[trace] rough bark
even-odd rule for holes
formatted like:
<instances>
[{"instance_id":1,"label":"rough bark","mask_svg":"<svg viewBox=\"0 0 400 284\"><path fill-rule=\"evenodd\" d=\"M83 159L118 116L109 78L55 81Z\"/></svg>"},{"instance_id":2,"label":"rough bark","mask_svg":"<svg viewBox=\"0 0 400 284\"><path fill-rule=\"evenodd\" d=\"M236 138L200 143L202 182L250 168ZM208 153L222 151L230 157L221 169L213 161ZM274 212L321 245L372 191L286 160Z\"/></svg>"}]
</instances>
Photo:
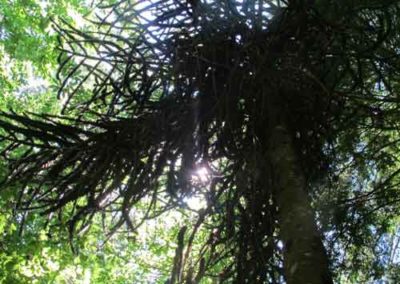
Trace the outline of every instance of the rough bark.
<instances>
[{"instance_id":1,"label":"rough bark","mask_svg":"<svg viewBox=\"0 0 400 284\"><path fill-rule=\"evenodd\" d=\"M325 249L322 242L322 238L315 223L315 217L306 190L306 181L296 157L292 142L291 136L284 122L273 119L274 122L270 129L268 152L268 158L270 165L275 197L279 209L280 236L284 245L284 272L287 284L328 284L333 283L329 269L328 260Z\"/></svg>"}]
</instances>

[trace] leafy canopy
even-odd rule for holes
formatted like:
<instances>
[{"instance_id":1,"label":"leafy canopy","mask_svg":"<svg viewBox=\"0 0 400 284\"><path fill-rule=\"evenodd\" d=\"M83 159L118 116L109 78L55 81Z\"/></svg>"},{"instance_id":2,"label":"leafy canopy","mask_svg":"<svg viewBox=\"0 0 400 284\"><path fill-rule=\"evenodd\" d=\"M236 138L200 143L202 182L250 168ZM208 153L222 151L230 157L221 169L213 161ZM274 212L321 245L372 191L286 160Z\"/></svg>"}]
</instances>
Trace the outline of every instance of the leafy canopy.
<instances>
[{"instance_id":1,"label":"leafy canopy","mask_svg":"<svg viewBox=\"0 0 400 284\"><path fill-rule=\"evenodd\" d=\"M334 267L340 267L344 278L360 282L358 271L373 269L366 277L379 278L383 268L395 264L394 260L374 260L376 254L387 254L389 243L387 232L396 233L398 209L398 81L398 1L343 1L332 3L328 1L253 1L161 1L145 2L121 1L104 7L94 20L96 28L81 30L65 23L56 26L61 40L58 78L62 81L59 96L65 99L63 111L67 116L3 114L2 126L9 144L3 153L11 166L9 181L18 180L24 193L19 203L21 209L36 208L48 214L63 212L71 234L78 234L92 224L97 212L106 212L112 221L107 231L111 233L125 227L135 231L144 220L154 218L175 208L187 207L185 200L196 194L207 200L207 206L196 213L198 219L189 234L183 226L177 235L178 241L170 281L184 277L197 280L206 276L224 281L242 280L278 283L282 280L282 248L279 244L276 205L264 162L260 159L264 154L263 142L268 136L269 114L277 109L287 122L305 173L320 226L325 233ZM203 246L192 249L201 226L206 231ZM143 201L147 210L142 216L134 212ZM207 178L195 178L198 169L206 169ZM15 160L15 151L20 151L19 158Z\"/></svg>"}]
</instances>

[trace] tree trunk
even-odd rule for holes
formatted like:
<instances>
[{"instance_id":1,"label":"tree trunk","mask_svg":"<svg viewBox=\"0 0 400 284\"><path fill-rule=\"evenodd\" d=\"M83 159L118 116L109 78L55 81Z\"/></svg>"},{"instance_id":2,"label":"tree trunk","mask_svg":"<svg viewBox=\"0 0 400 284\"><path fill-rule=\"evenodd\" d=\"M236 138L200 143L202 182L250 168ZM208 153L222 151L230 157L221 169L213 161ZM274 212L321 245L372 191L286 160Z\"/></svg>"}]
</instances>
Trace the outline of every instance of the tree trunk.
<instances>
[{"instance_id":1,"label":"tree trunk","mask_svg":"<svg viewBox=\"0 0 400 284\"><path fill-rule=\"evenodd\" d=\"M315 223L315 219L306 190L306 184L304 175L298 162L294 150L290 133L286 127L285 123L273 117L270 122L270 132L268 136L267 157L271 170L271 176L273 180L273 188L275 197L278 207L278 218L280 226L280 237L283 242L284 248L284 272L286 280L288 284L327 284L333 283L328 264L328 260L321 236Z\"/></svg>"}]
</instances>

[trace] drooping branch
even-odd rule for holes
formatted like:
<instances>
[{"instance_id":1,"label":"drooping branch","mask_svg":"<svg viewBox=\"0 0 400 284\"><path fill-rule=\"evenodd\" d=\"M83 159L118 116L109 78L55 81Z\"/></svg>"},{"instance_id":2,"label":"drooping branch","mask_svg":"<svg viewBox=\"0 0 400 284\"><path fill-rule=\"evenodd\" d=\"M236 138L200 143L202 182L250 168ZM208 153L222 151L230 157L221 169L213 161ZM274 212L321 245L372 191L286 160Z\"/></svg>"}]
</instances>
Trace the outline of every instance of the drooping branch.
<instances>
[{"instance_id":1,"label":"drooping branch","mask_svg":"<svg viewBox=\"0 0 400 284\"><path fill-rule=\"evenodd\" d=\"M192 1L160 0L156 1L123 1L104 7L104 13L92 22L97 28L87 31L81 31L64 23L57 26L61 38L58 78L62 81L59 96L66 98L65 113L79 117L70 119L47 116L37 117L3 113L0 123L9 147L2 153L11 164L9 181L20 181L23 185L20 208L42 208L46 213L72 207L71 228L99 211L110 210L121 213L116 226L125 223L134 228L129 212L136 203L150 196L152 200L146 218L157 215L156 205L158 198L168 199L165 210L175 206L196 189L190 178L196 165L205 164L218 170L207 192L209 216L216 222L210 226L209 239L200 254L198 272L225 263L219 277L221 281L235 279L241 283L263 281L279 284L282 264L282 249L278 247L277 205L271 186L261 185L257 158L263 150L259 141L266 141L271 133L257 131L267 124L272 97L278 97L280 109L284 113L297 158L306 175L306 184L336 186L334 179L342 172L356 172L368 179L368 166L384 169L384 155L395 165L398 142L393 136L398 130L398 82L399 64L397 47L400 41L396 35L398 4L390 1L381 5L364 6L316 1ZM380 184L381 189L355 195L350 204L355 204L363 198L379 199L384 190L397 183L397 169L391 167L381 171L388 179ZM310 195L315 196L318 191L310 189ZM389 140L379 139L380 132Z\"/></svg>"}]
</instances>

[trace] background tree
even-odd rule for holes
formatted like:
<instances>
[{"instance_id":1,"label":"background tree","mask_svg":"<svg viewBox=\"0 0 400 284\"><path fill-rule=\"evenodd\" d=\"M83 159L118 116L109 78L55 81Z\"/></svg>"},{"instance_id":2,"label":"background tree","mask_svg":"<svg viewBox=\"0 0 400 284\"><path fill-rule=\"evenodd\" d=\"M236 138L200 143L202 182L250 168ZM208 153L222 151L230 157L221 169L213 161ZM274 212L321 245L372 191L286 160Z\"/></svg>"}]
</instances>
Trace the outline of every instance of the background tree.
<instances>
[{"instance_id":1,"label":"background tree","mask_svg":"<svg viewBox=\"0 0 400 284\"><path fill-rule=\"evenodd\" d=\"M124 225L133 230L145 220L184 204L191 195L203 195L207 202L206 208L198 212L198 219L189 235L181 228L170 281L192 283L208 277L240 283L280 283L284 273L288 283L330 283L328 264L319 230L326 231L326 245L332 242L331 267L353 247L367 245L368 237L378 231L386 232L397 211L397 105L398 39L396 35L398 1L337 3L326 1L198 1L194 4L181 1L135 2L122 1L105 8L96 31L83 32L65 24L58 29L63 43L59 76L63 80L59 95L68 95L63 112L71 117L41 116L29 117L3 113L2 127L8 132L7 139L10 143L4 154L11 163L10 181L20 180L22 191L21 208L40 208L48 214L62 210L68 216L71 235L84 230L93 220L96 211L111 212L112 232ZM192 250L195 237L201 226L210 233L199 250ZM147 213L143 216L135 216L133 205L147 200ZM25 153L17 160L12 159L15 148ZM92 86L92 92L79 92L84 84ZM309 204L314 205L318 222L314 224L314 213ZM354 264L358 253L351 253Z\"/></svg>"}]
</instances>

